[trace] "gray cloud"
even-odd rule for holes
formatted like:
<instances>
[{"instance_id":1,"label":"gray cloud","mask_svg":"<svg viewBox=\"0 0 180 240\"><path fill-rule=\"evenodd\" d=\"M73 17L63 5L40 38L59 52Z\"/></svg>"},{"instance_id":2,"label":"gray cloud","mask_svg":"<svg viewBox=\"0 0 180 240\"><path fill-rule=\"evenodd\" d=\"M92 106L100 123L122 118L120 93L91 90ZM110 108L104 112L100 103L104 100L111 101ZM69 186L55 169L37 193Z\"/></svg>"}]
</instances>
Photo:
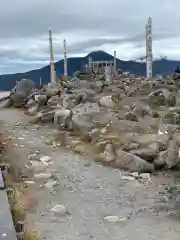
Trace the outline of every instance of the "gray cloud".
<instances>
[{"instance_id":1,"label":"gray cloud","mask_svg":"<svg viewBox=\"0 0 180 240\"><path fill-rule=\"evenodd\" d=\"M51 26L53 33L53 43L56 60L62 58L63 51L62 46L62 40L66 36L68 47L68 52L69 56L74 56L77 54L86 54L95 49L101 49L110 52L116 47L118 57L124 59L135 58L144 54L144 47L145 41L144 37L145 31L145 25L148 17L151 16L153 20L153 39L154 41L153 48L155 56L162 55L167 55L172 58L178 58L179 53L176 48L180 48L179 43L180 34L178 28L180 20L179 9L180 4L179 0L159 0L155 2L154 0L117 0L106 1L100 0L78 0L74 1L70 0L25 0L18 0L14 1L10 0L6 0L1 2L0 15L0 72L11 72L24 71L40 67L48 63L49 56L48 51L48 42L47 29Z\"/></svg>"}]
</instances>

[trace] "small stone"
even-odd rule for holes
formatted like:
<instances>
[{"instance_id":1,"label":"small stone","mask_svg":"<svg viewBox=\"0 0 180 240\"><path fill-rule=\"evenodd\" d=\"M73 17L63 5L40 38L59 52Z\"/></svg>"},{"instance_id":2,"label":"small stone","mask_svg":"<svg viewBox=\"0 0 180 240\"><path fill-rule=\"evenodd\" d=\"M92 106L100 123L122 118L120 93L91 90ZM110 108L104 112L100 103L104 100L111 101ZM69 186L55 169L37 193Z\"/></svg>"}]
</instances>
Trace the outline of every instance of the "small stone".
<instances>
[{"instance_id":1,"label":"small stone","mask_svg":"<svg viewBox=\"0 0 180 240\"><path fill-rule=\"evenodd\" d=\"M55 213L56 213L61 216L63 216L68 213L67 208L65 206L61 205L57 205L55 206L50 210Z\"/></svg>"},{"instance_id":2,"label":"small stone","mask_svg":"<svg viewBox=\"0 0 180 240\"><path fill-rule=\"evenodd\" d=\"M134 173L129 173L129 176L131 176L135 178L139 178L139 173L137 172L132 172Z\"/></svg>"},{"instance_id":3,"label":"small stone","mask_svg":"<svg viewBox=\"0 0 180 240\"><path fill-rule=\"evenodd\" d=\"M42 179L47 180L45 179L50 179L52 175L51 173L40 173L38 174L34 174L34 178L38 180L38 179Z\"/></svg>"},{"instance_id":4,"label":"small stone","mask_svg":"<svg viewBox=\"0 0 180 240\"><path fill-rule=\"evenodd\" d=\"M25 147L25 145L21 145L18 147L23 148Z\"/></svg>"},{"instance_id":5,"label":"small stone","mask_svg":"<svg viewBox=\"0 0 180 240\"><path fill-rule=\"evenodd\" d=\"M28 185L33 184L35 184L35 181L31 181L30 180L23 182Z\"/></svg>"},{"instance_id":6,"label":"small stone","mask_svg":"<svg viewBox=\"0 0 180 240\"><path fill-rule=\"evenodd\" d=\"M138 176L141 176L139 177L145 180L150 180L151 178L150 174L148 173L142 173Z\"/></svg>"},{"instance_id":7,"label":"small stone","mask_svg":"<svg viewBox=\"0 0 180 240\"><path fill-rule=\"evenodd\" d=\"M122 178L120 179L127 181L134 181L135 179L135 177L131 176L122 176Z\"/></svg>"},{"instance_id":8,"label":"small stone","mask_svg":"<svg viewBox=\"0 0 180 240\"><path fill-rule=\"evenodd\" d=\"M20 140L24 140L24 138L23 137L19 137L16 139Z\"/></svg>"},{"instance_id":9,"label":"small stone","mask_svg":"<svg viewBox=\"0 0 180 240\"><path fill-rule=\"evenodd\" d=\"M103 220L105 220L109 222L123 222L127 220L124 218L122 218L118 216L107 216L103 218L105 219Z\"/></svg>"},{"instance_id":10,"label":"small stone","mask_svg":"<svg viewBox=\"0 0 180 240\"><path fill-rule=\"evenodd\" d=\"M41 158L40 156L40 161L44 162L42 163L47 163L51 161L53 159L49 156L42 156Z\"/></svg>"},{"instance_id":11,"label":"small stone","mask_svg":"<svg viewBox=\"0 0 180 240\"><path fill-rule=\"evenodd\" d=\"M38 155L36 153L34 154L30 154L28 157L28 159L35 161L35 160L39 160L40 159Z\"/></svg>"},{"instance_id":12,"label":"small stone","mask_svg":"<svg viewBox=\"0 0 180 240\"><path fill-rule=\"evenodd\" d=\"M52 180L48 181L44 186L48 189L51 189L59 184L57 183L59 182Z\"/></svg>"}]
</instances>

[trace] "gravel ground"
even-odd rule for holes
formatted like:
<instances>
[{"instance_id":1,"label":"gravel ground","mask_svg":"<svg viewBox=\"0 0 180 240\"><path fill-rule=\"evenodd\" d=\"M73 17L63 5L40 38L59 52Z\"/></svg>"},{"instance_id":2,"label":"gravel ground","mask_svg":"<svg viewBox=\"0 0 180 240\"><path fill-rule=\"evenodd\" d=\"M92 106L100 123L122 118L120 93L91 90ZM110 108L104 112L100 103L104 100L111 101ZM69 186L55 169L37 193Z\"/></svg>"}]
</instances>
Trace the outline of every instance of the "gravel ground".
<instances>
[{"instance_id":1,"label":"gravel ground","mask_svg":"<svg viewBox=\"0 0 180 240\"><path fill-rule=\"evenodd\" d=\"M0 111L0 120L2 121L4 130L7 131L12 138L13 143L17 144L14 151L16 151L19 157L14 160L23 167L28 161L28 154L27 149L31 149L32 153L39 149L42 155L47 155L52 157L53 163L46 171L53 172L60 184L52 190L43 189L38 189L39 185L36 184L38 191L38 202L34 210L28 213L28 221L33 221L40 230L45 239L62 240L86 240L90 239L97 240L137 240L174 240L179 239L180 233L180 225L178 221L178 209L175 199L168 200L164 195L165 187L175 184L178 179L169 173L159 173L153 176L151 181L126 181L122 179L123 171L104 167L95 163L90 159L76 155L68 151L57 148L53 150L52 146L45 145L43 141L45 135L55 130L50 126L41 126L37 128L31 125L27 125L28 119L21 111L12 109L5 109ZM61 204L67 207L69 214L61 216L54 214L51 210L53 206ZM103 218L107 216L120 216L121 222L109 222ZM13 127L17 121L21 121L18 127Z\"/></svg>"}]
</instances>

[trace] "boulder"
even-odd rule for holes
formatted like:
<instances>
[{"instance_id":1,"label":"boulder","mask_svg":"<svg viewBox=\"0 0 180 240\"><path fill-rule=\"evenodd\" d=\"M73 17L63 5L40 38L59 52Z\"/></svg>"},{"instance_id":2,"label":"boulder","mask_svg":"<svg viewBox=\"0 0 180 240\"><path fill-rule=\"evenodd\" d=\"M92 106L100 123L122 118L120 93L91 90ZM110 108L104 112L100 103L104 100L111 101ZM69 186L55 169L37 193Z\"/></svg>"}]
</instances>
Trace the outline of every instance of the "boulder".
<instances>
[{"instance_id":1,"label":"boulder","mask_svg":"<svg viewBox=\"0 0 180 240\"><path fill-rule=\"evenodd\" d=\"M105 96L101 98L99 102L101 106L109 108L115 108L116 104L115 103L112 99L111 96Z\"/></svg>"},{"instance_id":2,"label":"boulder","mask_svg":"<svg viewBox=\"0 0 180 240\"><path fill-rule=\"evenodd\" d=\"M155 169L160 169L164 166L165 162L166 157L167 159L168 152L167 151L164 151L160 152L156 159L155 159L153 163L155 167Z\"/></svg>"},{"instance_id":3,"label":"boulder","mask_svg":"<svg viewBox=\"0 0 180 240\"><path fill-rule=\"evenodd\" d=\"M170 106L172 106L176 105L176 99L175 95L168 90L166 89L160 89L158 90L153 92L149 94L148 99L150 105L157 105L161 106L162 105L166 105L166 104Z\"/></svg>"},{"instance_id":4,"label":"boulder","mask_svg":"<svg viewBox=\"0 0 180 240\"><path fill-rule=\"evenodd\" d=\"M137 103L139 104L134 104L131 106L133 114L136 116L138 117L136 118L144 118L146 115L151 116L152 116L152 112L151 109L148 105Z\"/></svg>"},{"instance_id":5,"label":"boulder","mask_svg":"<svg viewBox=\"0 0 180 240\"><path fill-rule=\"evenodd\" d=\"M51 98L51 97L56 95L60 93L60 86L56 83L51 82L45 87L45 91L47 98Z\"/></svg>"},{"instance_id":6,"label":"boulder","mask_svg":"<svg viewBox=\"0 0 180 240\"><path fill-rule=\"evenodd\" d=\"M14 107L21 107L25 105L26 101L27 98L32 91L35 87L35 83L31 80L27 79L24 79L20 80L13 90L11 94L11 98L14 104Z\"/></svg>"},{"instance_id":7,"label":"boulder","mask_svg":"<svg viewBox=\"0 0 180 240\"><path fill-rule=\"evenodd\" d=\"M163 123L166 124L180 124L180 114L179 114L175 112L170 111L172 112L168 112L164 115L163 119Z\"/></svg>"},{"instance_id":8,"label":"boulder","mask_svg":"<svg viewBox=\"0 0 180 240\"><path fill-rule=\"evenodd\" d=\"M57 108L54 109L50 108L46 108L48 109L45 109L39 112L40 120L43 122L53 122L54 121L54 117L56 109Z\"/></svg>"},{"instance_id":9,"label":"boulder","mask_svg":"<svg viewBox=\"0 0 180 240\"><path fill-rule=\"evenodd\" d=\"M90 132L94 127L94 124L93 119L95 115L100 114L100 109L97 103L94 103L88 102L84 104L82 103L77 106L72 110L73 112L72 123L73 121L73 128L75 131L79 131L84 134L86 134Z\"/></svg>"},{"instance_id":10,"label":"boulder","mask_svg":"<svg viewBox=\"0 0 180 240\"><path fill-rule=\"evenodd\" d=\"M133 151L129 152L137 156L138 156L143 159L147 161L153 161L157 156L160 151L159 148L159 144L157 143L153 143L148 146L149 147L139 149L131 150Z\"/></svg>"},{"instance_id":11,"label":"boulder","mask_svg":"<svg viewBox=\"0 0 180 240\"><path fill-rule=\"evenodd\" d=\"M50 106L48 107L53 106L54 107L58 105L59 104L60 106L60 98L57 94L56 96L52 96L52 97L48 99L47 104L47 106Z\"/></svg>"},{"instance_id":12,"label":"boulder","mask_svg":"<svg viewBox=\"0 0 180 240\"><path fill-rule=\"evenodd\" d=\"M35 101L38 105L39 107L44 106L47 102L47 97L44 93L44 95L40 94L38 94L34 96Z\"/></svg>"},{"instance_id":13,"label":"boulder","mask_svg":"<svg viewBox=\"0 0 180 240\"><path fill-rule=\"evenodd\" d=\"M66 109L62 108L64 109L59 109L55 111L54 118L54 124L59 130L63 130L66 129L71 130L72 128L72 112L70 110Z\"/></svg>"},{"instance_id":14,"label":"boulder","mask_svg":"<svg viewBox=\"0 0 180 240\"><path fill-rule=\"evenodd\" d=\"M175 167L180 163L179 148L175 140L170 140L169 143L167 151L166 149L166 154L164 154L165 158L165 169L170 169Z\"/></svg>"},{"instance_id":15,"label":"boulder","mask_svg":"<svg viewBox=\"0 0 180 240\"><path fill-rule=\"evenodd\" d=\"M152 172L154 171L154 167L153 164L150 163L133 154L125 152L126 151L118 150L117 152L117 156L116 161L112 162L111 165L113 167L114 167L130 171L131 172L140 172L138 173L147 172Z\"/></svg>"},{"instance_id":16,"label":"boulder","mask_svg":"<svg viewBox=\"0 0 180 240\"><path fill-rule=\"evenodd\" d=\"M25 107L28 108L32 107L32 106L36 105L36 103L33 98L29 98L27 102Z\"/></svg>"},{"instance_id":17,"label":"boulder","mask_svg":"<svg viewBox=\"0 0 180 240\"><path fill-rule=\"evenodd\" d=\"M138 119L136 115L135 116L135 112L134 114L131 110L131 112L124 113L126 114L124 116L126 120L138 122Z\"/></svg>"},{"instance_id":18,"label":"boulder","mask_svg":"<svg viewBox=\"0 0 180 240\"><path fill-rule=\"evenodd\" d=\"M7 99L0 104L1 107L4 108L8 108L12 106L13 105L13 101L10 97L9 99Z\"/></svg>"},{"instance_id":19,"label":"boulder","mask_svg":"<svg viewBox=\"0 0 180 240\"><path fill-rule=\"evenodd\" d=\"M39 109L39 107L36 103L36 105L32 106L24 112L26 114L30 116L35 116L37 113Z\"/></svg>"},{"instance_id":20,"label":"boulder","mask_svg":"<svg viewBox=\"0 0 180 240\"><path fill-rule=\"evenodd\" d=\"M113 145L112 143L108 143L105 148L104 152L100 154L100 158L102 158L102 161L105 163L110 163L116 160L115 150Z\"/></svg>"}]
</instances>

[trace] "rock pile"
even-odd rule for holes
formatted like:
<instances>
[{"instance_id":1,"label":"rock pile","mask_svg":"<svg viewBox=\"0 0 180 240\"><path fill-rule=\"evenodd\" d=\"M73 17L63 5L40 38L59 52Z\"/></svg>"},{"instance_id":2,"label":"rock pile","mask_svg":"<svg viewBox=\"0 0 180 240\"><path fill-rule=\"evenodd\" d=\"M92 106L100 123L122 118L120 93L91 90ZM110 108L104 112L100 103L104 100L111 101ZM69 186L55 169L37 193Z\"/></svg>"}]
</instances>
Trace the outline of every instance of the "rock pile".
<instances>
[{"instance_id":1,"label":"rock pile","mask_svg":"<svg viewBox=\"0 0 180 240\"><path fill-rule=\"evenodd\" d=\"M51 83L39 90L35 89L33 81L26 79L22 79L11 92L9 99L4 102L4 107L14 106L15 107L23 107L26 114L32 116L32 122L36 123L41 122L51 122L58 130L77 133L85 139L91 147L99 150L95 157L96 161L112 167L123 169L133 172L152 172L156 169L167 169L178 168L180 164L180 156L179 152L180 142L180 110L179 106L180 97L179 90L173 79L168 79L157 78L149 80L142 78L136 78L132 75L128 74L119 74L110 82L96 80L92 81L80 80L76 73L71 81L62 84L58 84Z\"/></svg>"}]
</instances>

